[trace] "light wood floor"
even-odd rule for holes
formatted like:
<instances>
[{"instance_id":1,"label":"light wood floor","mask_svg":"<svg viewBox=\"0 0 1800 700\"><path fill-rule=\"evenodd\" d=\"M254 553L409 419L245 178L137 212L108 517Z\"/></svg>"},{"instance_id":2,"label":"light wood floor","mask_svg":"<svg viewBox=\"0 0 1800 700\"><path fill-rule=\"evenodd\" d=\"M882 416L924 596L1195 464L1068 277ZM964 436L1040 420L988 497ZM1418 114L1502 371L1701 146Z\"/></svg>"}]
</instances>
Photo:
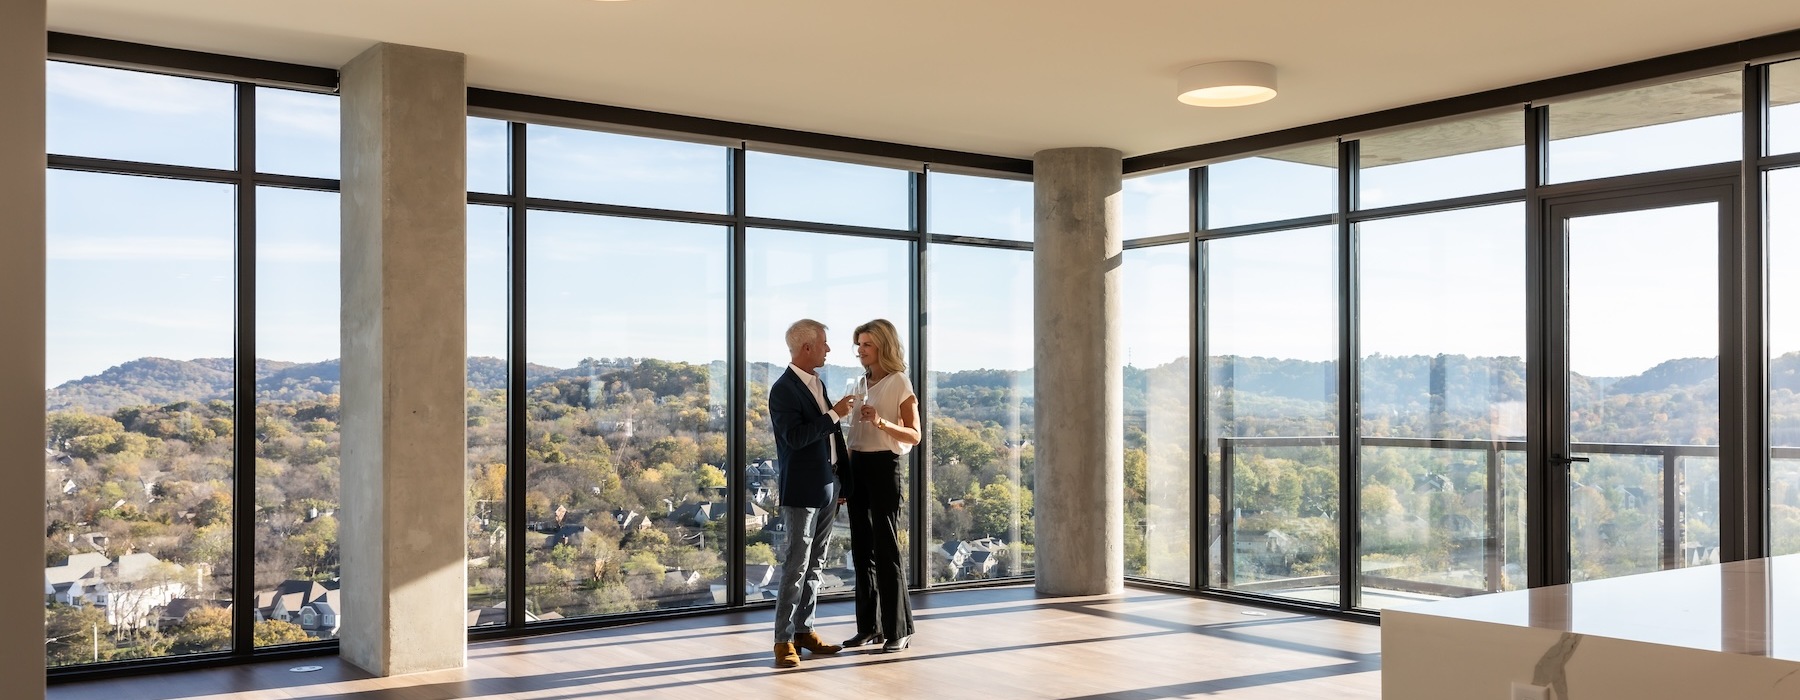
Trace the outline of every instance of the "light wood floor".
<instances>
[{"instance_id":1,"label":"light wood floor","mask_svg":"<svg viewBox=\"0 0 1800 700\"><path fill-rule=\"evenodd\" d=\"M465 698L564 700L593 697L719 698L1137 698L1314 699L1379 697L1379 627L1139 590L1112 597L1039 598L1029 586L940 592L913 596L918 633L910 650L894 654L849 650L834 657L805 657L799 669L771 668L772 611L764 609L470 645L467 669L374 679L334 656L50 687L50 700L162 700L181 698L426 700ZM834 642L853 633L849 601L822 605L819 631ZM289 667L322 665L320 672L294 673Z\"/></svg>"}]
</instances>

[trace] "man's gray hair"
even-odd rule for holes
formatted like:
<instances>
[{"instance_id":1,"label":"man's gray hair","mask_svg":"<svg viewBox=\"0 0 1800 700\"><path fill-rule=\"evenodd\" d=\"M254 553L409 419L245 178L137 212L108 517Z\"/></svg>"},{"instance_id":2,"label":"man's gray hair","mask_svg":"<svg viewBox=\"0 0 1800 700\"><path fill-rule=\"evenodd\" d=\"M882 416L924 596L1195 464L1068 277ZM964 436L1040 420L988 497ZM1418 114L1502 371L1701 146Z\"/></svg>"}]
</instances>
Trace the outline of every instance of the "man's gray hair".
<instances>
[{"instance_id":1,"label":"man's gray hair","mask_svg":"<svg viewBox=\"0 0 1800 700\"><path fill-rule=\"evenodd\" d=\"M810 319L802 319L793 323L788 329L785 337L786 343L791 353L798 353L804 344L825 338L826 326L820 322Z\"/></svg>"}]
</instances>

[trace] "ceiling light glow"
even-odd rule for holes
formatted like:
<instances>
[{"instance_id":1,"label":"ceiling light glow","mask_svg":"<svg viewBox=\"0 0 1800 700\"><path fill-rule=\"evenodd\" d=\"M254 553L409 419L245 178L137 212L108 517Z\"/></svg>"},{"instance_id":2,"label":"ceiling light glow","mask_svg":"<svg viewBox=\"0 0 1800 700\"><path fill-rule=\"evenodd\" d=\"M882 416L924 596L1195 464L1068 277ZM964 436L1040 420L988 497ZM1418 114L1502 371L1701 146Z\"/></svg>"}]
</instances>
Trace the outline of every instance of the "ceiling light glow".
<instances>
[{"instance_id":1,"label":"ceiling light glow","mask_svg":"<svg viewBox=\"0 0 1800 700\"><path fill-rule=\"evenodd\" d=\"M1201 64L1184 69L1179 75L1177 99L1183 103L1196 106L1223 107L1250 105L1270 100L1276 96L1275 67L1266 63L1247 61L1226 61Z\"/></svg>"}]
</instances>

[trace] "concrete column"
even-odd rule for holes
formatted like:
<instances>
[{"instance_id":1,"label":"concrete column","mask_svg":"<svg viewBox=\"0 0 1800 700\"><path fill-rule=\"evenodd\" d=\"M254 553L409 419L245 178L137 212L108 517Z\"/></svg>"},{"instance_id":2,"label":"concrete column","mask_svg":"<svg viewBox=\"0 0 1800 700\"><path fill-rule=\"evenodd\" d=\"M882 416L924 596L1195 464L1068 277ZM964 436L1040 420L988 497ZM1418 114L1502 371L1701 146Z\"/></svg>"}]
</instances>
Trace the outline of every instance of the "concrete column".
<instances>
[{"instance_id":1,"label":"concrete column","mask_svg":"<svg viewBox=\"0 0 1800 700\"><path fill-rule=\"evenodd\" d=\"M463 54L381 43L351 61L342 71L342 370L341 439L343 520L340 547L344 617L340 633L342 658L382 676L458 667L465 663L464 418L466 291L466 92Z\"/></svg>"},{"instance_id":2,"label":"concrete column","mask_svg":"<svg viewBox=\"0 0 1800 700\"><path fill-rule=\"evenodd\" d=\"M45 114L46 5L44 0L0 1L0 116L0 300L0 325L7 333L5 360L0 366L0 460L11 476L0 494L0 551L10 552L16 566L11 574L0 576L0 673L7 677L7 697L36 698L44 697L43 582L34 565L44 548L43 448L45 440Z\"/></svg>"},{"instance_id":3,"label":"concrete column","mask_svg":"<svg viewBox=\"0 0 1800 700\"><path fill-rule=\"evenodd\" d=\"M1113 594L1123 589L1123 502L1122 367L1119 349L1118 273L1122 252L1120 226L1122 153L1107 148L1069 148L1041 151L1035 155L1035 383L1036 465L1035 480L1036 588L1049 595Z\"/></svg>"}]
</instances>

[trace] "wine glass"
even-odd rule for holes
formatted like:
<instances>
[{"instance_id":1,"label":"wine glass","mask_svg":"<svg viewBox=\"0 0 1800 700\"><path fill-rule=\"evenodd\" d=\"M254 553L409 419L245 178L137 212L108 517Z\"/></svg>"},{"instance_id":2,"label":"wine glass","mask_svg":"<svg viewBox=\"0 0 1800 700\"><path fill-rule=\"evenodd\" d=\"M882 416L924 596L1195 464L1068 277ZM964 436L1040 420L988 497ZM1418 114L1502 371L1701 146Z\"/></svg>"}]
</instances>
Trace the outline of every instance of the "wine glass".
<instances>
[{"instance_id":1,"label":"wine glass","mask_svg":"<svg viewBox=\"0 0 1800 700\"><path fill-rule=\"evenodd\" d=\"M866 377L859 375L846 382L845 396L851 397L851 403L848 409L847 419L851 423L856 422L861 406L866 402L868 390Z\"/></svg>"}]
</instances>

